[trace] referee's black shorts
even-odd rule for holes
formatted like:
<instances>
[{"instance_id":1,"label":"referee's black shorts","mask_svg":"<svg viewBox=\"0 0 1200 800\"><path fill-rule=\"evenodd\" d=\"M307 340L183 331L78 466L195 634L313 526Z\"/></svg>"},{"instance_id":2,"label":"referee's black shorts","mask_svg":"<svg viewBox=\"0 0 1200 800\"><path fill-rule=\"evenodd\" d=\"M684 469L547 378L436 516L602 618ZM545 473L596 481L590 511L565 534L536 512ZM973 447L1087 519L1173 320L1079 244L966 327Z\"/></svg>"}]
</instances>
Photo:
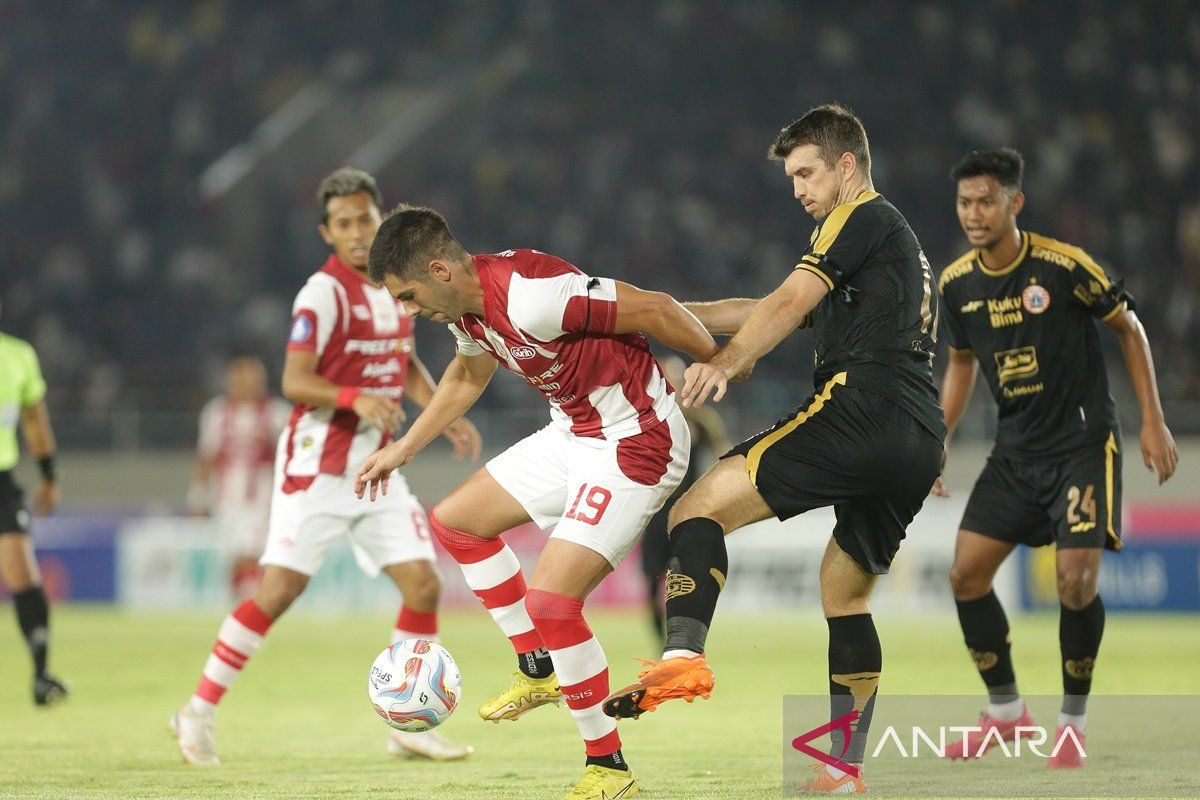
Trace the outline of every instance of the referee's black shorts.
<instances>
[{"instance_id":1,"label":"referee's black shorts","mask_svg":"<svg viewBox=\"0 0 1200 800\"><path fill-rule=\"evenodd\" d=\"M11 471L0 471L0 534L7 533L28 533L29 527L29 516L25 508L23 492L13 478Z\"/></svg>"},{"instance_id":2,"label":"referee's black shorts","mask_svg":"<svg viewBox=\"0 0 1200 800\"><path fill-rule=\"evenodd\" d=\"M886 574L910 523L921 507L940 471L943 442L926 430L906 411L879 394L844 385L845 373L839 373L788 417L734 447L726 456L744 454L750 480L778 518L784 520L816 508L833 506L837 520L833 533L837 544L869 574Z\"/></svg>"}]
</instances>

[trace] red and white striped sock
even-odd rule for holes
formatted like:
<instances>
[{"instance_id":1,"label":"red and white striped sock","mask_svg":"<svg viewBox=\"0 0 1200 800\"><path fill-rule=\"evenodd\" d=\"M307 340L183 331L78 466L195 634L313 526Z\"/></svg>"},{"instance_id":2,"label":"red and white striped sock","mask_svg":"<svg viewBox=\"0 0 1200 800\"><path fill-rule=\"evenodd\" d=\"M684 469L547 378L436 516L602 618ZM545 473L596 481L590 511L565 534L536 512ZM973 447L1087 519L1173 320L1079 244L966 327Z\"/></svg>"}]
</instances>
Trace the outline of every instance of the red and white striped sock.
<instances>
[{"instance_id":1,"label":"red and white striped sock","mask_svg":"<svg viewBox=\"0 0 1200 800\"><path fill-rule=\"evenodd\" d=\"M432 528L440 542L460 566L467 584L480 600L519 654L537 650L543 646L541 637L535 629L525 606L526 586L518 559L501 538L486 539L445 526L433 513L428 517Z\"/></svg>"},{"instance_id":2,"label":"red and white striped sock","mask_svg":"<svg viewBox=\"0 0 1200 800\"><path fill-rule=\"evenodd\" d=\"M194 711L211 714L228 688L239 675L246 662L259 648L273 620L251 600L246 600L227 616L220 627L217 640L205 664L202 677L190 702Z\"/></svg>"},{"instance_id":3,"label":"red and white striped sock","mask_svg":"<svg viewBox=\"0 0 1200 800\"><path fill-rule=\"evenodd\" d=\"M532 588L526 595L526 604L529 614L550 653L563 695L585 742L587 756L608 756L622 748L615 720L605 715L601 707L609 692L609 680L606 656L582 615L583 602L577 599Z\"/></svg>"},{"instance_id":4,"label":"red and white striped sock","mask_svg":"<svg viewBox=\"0 0 1200 800\"><path fill-rule=\"evenodd\" d=\"M438 642L438 619L436 611L426 612L417 611L402 605L392 633L392 643L406 639L423 639Z\"/></svg>"}]
</instances>

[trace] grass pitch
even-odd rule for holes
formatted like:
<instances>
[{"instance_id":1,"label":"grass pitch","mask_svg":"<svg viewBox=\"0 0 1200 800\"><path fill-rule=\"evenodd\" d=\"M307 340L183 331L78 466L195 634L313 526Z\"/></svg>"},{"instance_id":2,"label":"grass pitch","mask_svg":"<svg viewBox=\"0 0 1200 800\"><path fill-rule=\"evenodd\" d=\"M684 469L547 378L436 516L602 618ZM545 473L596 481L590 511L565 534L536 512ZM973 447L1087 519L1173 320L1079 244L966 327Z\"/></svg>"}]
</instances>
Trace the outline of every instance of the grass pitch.
<instances>
[{"instance_id":1,"label":"grass pitch","mask_svg":"<svg viewBox=\"0 0 1200 800\"><path fill-rule=\"evenodd\" d=\"M30 702L28 662L14 623L0 626L0 798L558 798L582 773L583 749L566 708L540 709L516 723L486 724L474 716L477 703L504 684L515 664L507 643L480 609L443 615L444 642L463 668L465 697L443 732L477 749L467 762L442 764L394 759L384 752L387 730L367 705L366 671L388 636L391 614L351 617L293 616L282 619L220 707L217 737L223 765L207 770L184 765L165 731L166 718L191 694L222 615L135 615L107 608L55 608L52 666L73 684L74 694L64 705L36 710ZM674 704L621 727L625 752L648 798L781 798L781 694L824 694L826 630L817 610L757 617L719 616L709 645L719 685L710 702ZM1093 688L1095 694L1200 694L1200 637L1195 616L1158 617L1111 614ZM877 619L885 654L882 690L887 693L982 694L953 617L909 618L884 616ZM1014 659L1025 694L1057 694L1060 690L1056 615L1014 617ZM637 670L633 657L654 655L647 623L640 611L588 615L608 654L613 685L624 684ZM998 765L983 761L976 777L990 777L986 794L1011 797ZM1112 793L1097 770L1095 793Z\"/></svg>"}]
</instances>

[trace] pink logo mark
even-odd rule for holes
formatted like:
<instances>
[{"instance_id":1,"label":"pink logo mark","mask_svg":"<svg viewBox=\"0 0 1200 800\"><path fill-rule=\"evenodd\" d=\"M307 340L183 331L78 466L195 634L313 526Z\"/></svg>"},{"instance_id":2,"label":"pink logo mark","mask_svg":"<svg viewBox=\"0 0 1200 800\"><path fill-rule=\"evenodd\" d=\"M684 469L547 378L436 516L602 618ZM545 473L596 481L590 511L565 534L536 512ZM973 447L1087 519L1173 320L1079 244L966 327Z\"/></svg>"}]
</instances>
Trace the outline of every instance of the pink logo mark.
<instances>
[{"instance_id":1,"label":"pink logo mark","mask_svg":"<svg viewBox=\"0 0 1200 800\"><path fill-rule=\"evenodd\" d=\"M804 733L792 741L792 748L819 761L849 774L856 778L860 777L860 771L858 767L841 761L840 757L844 755L850 744L852 733L851 725L858 720L860 713L857 709L852 711L826 724ZM810 747L807 743L837 729L842 730L844 735L844 745L837 758Z\"/></svg>"}]
</instances>

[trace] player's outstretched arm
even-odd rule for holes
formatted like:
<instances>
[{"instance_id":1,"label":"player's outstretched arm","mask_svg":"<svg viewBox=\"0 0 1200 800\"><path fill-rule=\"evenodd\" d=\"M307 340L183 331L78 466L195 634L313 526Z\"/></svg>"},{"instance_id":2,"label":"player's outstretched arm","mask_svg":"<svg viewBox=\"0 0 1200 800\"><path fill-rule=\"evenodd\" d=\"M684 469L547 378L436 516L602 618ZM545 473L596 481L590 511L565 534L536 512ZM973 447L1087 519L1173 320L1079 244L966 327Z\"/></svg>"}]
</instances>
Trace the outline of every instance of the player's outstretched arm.
<instances>
[{"instance_id":1,"label":"player's outstretched arm","mask_svg":"<svg viewBox=\"0 0 1200 800\"><path fill-rule=\"evenodd\" d=\"M1126 366L1135 390L1142 414L1142 426L1140 436L1140 445L1145 466L1157 474L1160 485L1172 476L1178 463L1178 452L1172 435L1167 427L1159 396L1152 355L1144 328L1133 310L1125 310L1112 317L1107 323L1117 335L1121 345Z\"/></svg>"},{"instance_id":2,"label":"player's outstretched arm","mask_svg":"<svg viewBox=\"0 0 1200 800\"><path fill-rule=\"evenodd\" d=\"M341 386L319 375L317 371L319 356L314 352L302 350L290 350L286 353L282 379L282 391L285 397L294 403L352 410L360 417L381 430L389 432L397 430L403 423L405 419L401 406L392 400L375 395L359 393L358 387Z\"/></svg>"},{"instance_id":3,"label":"player's outstretched arm","mask_svg":"<svg viewBox=\"0 0 1200 800\"><path fill-rule=\"evenodd\" d=\"M946 445L947 449L956 429L968 405L973 392L978 371L978 363L972 351L951 348L940 394L940 401L943 408L947 428ZM939 475L930 491L932 495L946 497L951 496L944 484L942 476ZM944 469L946 456L944 450L942 465Z\"/></svg>"},{"instance_id":4,"label":"player's outstretched arm","mask_svg":"<svg viewBox=\"0 0 1200 800\"><path fill-rule=\"evenodd\" d=\"M799 327L829 290L829 286L822 278L807 270L799 269L793 271L781 286L755 306L738 332L708 363L695 363L685 371L685 385L682 391L683 406L701 406L711 393L715 403L724 396L729 380L748 373L759 358L774 349L786 336Z\"/></svg>"},{"instance_id":5,"label":"player's outstretched arm","mask_svg":"<svg viewBox=\"0 0 1200 800\"><path fill-rule=\"evenodd\" d=\"M458 460L468 456L472 461L478 460L482 447L481 436L472 422L463 416L446 427L444 434L454 447L454 455ZM410 354L409 368L407 372L405 387L405 395L422 409L427 408L434 394L436 387L429 372L414 350Z\"/></svg>"},{"instance_id":6,"label":"player's outstretched arm","mask_svg":"<svg viewBox=\"0 0 1200 800\"><path fill-rule=\"evenodd\" d=\"M685 309L692 313L712 335L732 335L737 333L755 307L761 302L761 298L731 298L729 299L706 302L686 302L682 304Z\"/></svg>"},{"instance_id":7,"label":"player's outstretched arm","mask_svg":"<svg viewBox=\"0 0 1200 800\"><path fill-rule=\"evenodd\" d=\"M495 360L486 355L468 356L459 352L446 370L428 404L402 437L368 457L356 472L355 491L360 499L369 488L370 498L374 502L379 492L386 494L391 472L408 464L426 446L450 425L461 418L477 400L486 387L497 366Z\"/></svg>"},{"instance_id":8,"label":"player's outstretched arm","mask_svg":"<svg viewBox=\"0 0 1200 800\"><path fill-rule=\"evenodd\" d=\"M696 317L671 296L661 292L647 291L616 280L616 315L614 333L631 333L640 332L671 348L684 353L697 360L704 360L711 357L718 349L715 340Z\"/></svg>"}]
</instances>

